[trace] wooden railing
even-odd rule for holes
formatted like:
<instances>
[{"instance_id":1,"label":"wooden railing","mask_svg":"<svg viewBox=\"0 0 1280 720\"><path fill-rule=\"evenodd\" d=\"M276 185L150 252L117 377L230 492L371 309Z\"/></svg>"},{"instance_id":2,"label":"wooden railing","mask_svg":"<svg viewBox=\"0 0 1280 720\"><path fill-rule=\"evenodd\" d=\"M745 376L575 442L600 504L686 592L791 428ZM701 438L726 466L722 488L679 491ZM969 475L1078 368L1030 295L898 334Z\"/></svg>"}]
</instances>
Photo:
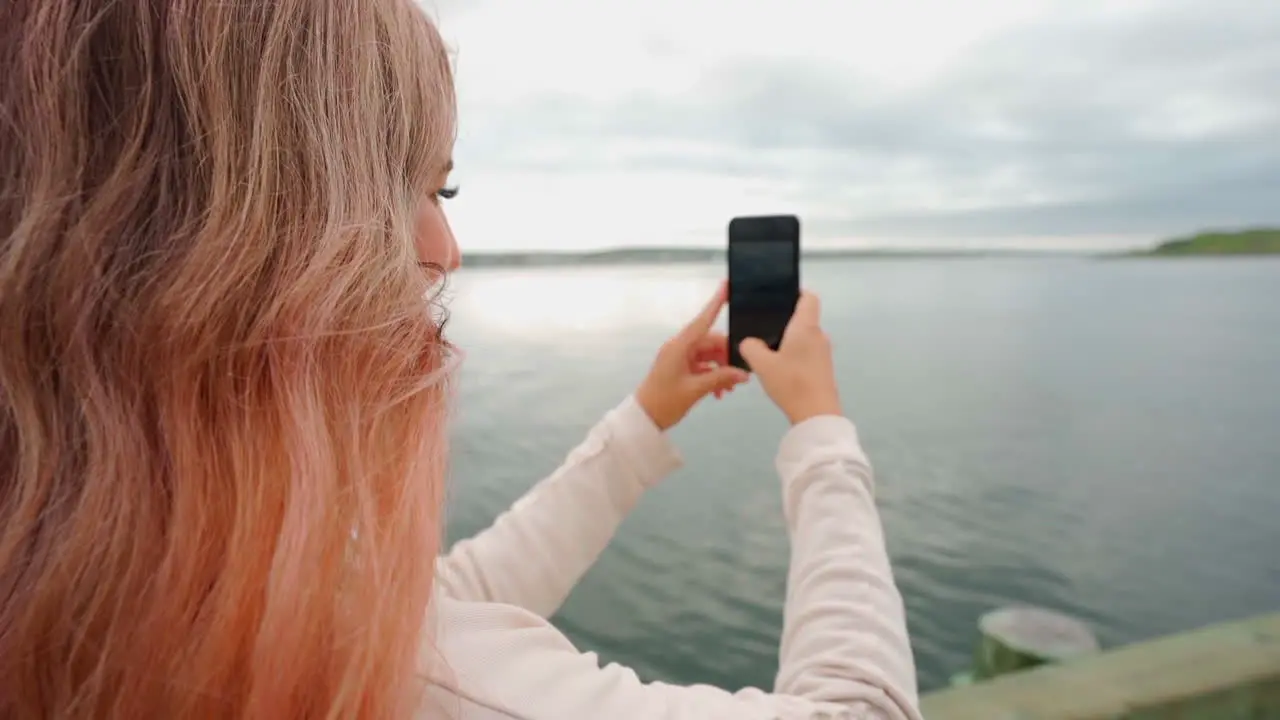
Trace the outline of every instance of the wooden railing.
<instances>
[{"instance_id":1,"label":"wooden railing","mask_svg":"<svg viewBox=\"0 0 1280 720\"><path fill-rule=\"evenodd\" d=\"M1280 718L1280 612L1237 622L1227 623L1106 651L1059 664L1021 671L976 684L939 691L922 698L924 717L928 720L1254 720Z\"/></svg>"}]
</instances>

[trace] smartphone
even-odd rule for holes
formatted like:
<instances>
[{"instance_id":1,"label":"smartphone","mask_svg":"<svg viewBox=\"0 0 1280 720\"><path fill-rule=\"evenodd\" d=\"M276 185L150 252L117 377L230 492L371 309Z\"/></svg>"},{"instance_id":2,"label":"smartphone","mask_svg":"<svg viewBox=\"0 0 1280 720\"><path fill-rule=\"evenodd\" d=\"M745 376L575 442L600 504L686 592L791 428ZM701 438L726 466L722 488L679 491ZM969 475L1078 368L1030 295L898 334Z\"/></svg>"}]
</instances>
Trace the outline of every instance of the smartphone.
<instances>
[{"instance_id":1,"label":"smartphone","mask_svg":"<svg viewBox=\"0 0 1280 720\"><path fill-rule=\"evenodd\" d=\"M800 224L797 216L778 216L737 217L730 221L728 231L729 359L732 366L749 369L739 353L739 345L745 338L754 337L761 339L775 351L781 342L782 335L794 311L800 295L799 263L800 259Z\"/></svg>"}]
</instances>

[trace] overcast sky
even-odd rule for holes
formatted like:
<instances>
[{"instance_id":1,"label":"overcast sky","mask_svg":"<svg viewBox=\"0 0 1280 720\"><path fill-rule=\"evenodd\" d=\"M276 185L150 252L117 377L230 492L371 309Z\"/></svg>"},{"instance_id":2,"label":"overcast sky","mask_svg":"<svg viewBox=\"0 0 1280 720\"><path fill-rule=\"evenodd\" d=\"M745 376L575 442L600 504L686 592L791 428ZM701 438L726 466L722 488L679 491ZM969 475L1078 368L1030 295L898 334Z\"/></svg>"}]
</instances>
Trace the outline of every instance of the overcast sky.
<instances>
[{"instance_id":1,"label":"overcast sky","mask_svg":"<svg viewBox=\"0 0 1280 720\"><path fill-rule=\"evenodd\" d=\"M455 156L462 193L448 207L464 250L720 244L728 218L736 214L792 212L802 217L807 245L1031 245L1041 247L1140 244L1203 227L1280 222L1280 0L526 0L422 0L455 52L461 123Z\"/></svg>"}]
</instances>

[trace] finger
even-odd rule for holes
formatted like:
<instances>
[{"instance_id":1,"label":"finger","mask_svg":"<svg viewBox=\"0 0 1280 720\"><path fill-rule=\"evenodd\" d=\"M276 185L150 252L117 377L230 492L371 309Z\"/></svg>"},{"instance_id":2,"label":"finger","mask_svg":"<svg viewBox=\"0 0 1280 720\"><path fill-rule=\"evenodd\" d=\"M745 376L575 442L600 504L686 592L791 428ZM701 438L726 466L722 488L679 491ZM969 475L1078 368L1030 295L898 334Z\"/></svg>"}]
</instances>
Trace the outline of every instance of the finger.
<instances>
[{"instance_id":1,"label":"finger","mask_svg":"<svg viewBox=\"0 0 1280 720\"><path fill-rule=\"evenodd\" d=\"M709 349L695 354L691 361L695 365L711 364L716 365L729 365L727 341L726 344L718 348Z\"/></svg>"},{"instance_id":2,"label":"finger","mask_svg":"<svg viewBox=\"0 0 1280 720\"><path fill-rule=\"evenodd\" d=\"M721 367L730 365L729 356L728 339L719 333L711 333L708 337L696 343L690 352L688 360L689 373L700 374Z\"/></svg>"},{"instance_id":3,"label":"finger","mask_svg":"<svg viewBox=\"0 0 1280 720\"><path fill-rule=\"evenodd\" d=\"M713 392L714 396L717 400L722 399L729 394L733 392L737 385L730 387L722 389L718 389Z\"/></svg>"},{"instance_id":4,"label":"finger","mask_svg":"<svg viewBox=\"0 0 1280 720\"><path fill-rule=\"evenodd\" d=\"M716 351L721 348L726 348L728 341L727 336L723 333L716 331L711 331L702 336L693 343L692 348L695 353L707 351Z\"/></svg>"},{"instance_id":5,"label":"finger","mask_svg":"<svg viewBox=\"0 0 1280 720\"><path fill-rule=\"evenodd\" d=\"M696 388L700 396L719 392L718 397L735 386L748 380L748 375L740 369L732 367L717 367L715 370L695 376L694 380Z\"/></svg>"},{"instance_id":6,"label":"finger","mask_svg":"<svg viewBox=\"0 0 1280 720\"><path fill-rule=\"evenodd\" d=\"M740 354L752 371L757 373L766 368L774 361L776 353L762 340L758 338L748 338L743 340L739 347Z\"/></svg>"},{"instance_id":7,"label":"finger","mask_svg":"<svg viewBox=\"0 0 1280 720\"><path fill-rule=\"evenodd\" d=\"M817 295L807 291L803 291L797 303L796 307L789 324L793 323L809 325L820 325L820 301Z\"/></svg>"},{"instance_id":8,"label":"finger","mask_svg":"<svg viewBox=\"0 0 1280 720\"><path fill-rule=\"evenodd\" d=\"M703 308L680 333L687 340L692 341L705 335L710 331L726 301L727 295L727 283L722 281L713 295Z\"/></svg>"},{"instance_id":9,"label":"finger","mask_svg":"<svg viewBox=\"0 0 1280 720\"><path fill-rule=\"evenodd\" d=\"M715 362L722 365L728 364L728 339L723 333L715 332L710 332L702 338L695 341L691 349L692 360L696 362Z\"/></svg>"}]
</instances>

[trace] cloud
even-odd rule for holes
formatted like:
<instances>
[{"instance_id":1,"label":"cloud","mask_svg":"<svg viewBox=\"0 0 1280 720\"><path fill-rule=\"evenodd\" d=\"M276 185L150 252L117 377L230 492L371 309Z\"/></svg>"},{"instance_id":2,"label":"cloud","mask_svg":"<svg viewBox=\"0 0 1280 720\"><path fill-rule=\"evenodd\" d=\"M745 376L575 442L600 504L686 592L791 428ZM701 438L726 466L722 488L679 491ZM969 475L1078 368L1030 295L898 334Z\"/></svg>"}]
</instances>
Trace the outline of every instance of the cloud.
<instances>
[{"instance_id":1,"label":"cloud","mask_svg":"<svg viewBox=\"0 0 1280 720\"><path fill-rule=\"evenodd\" d=\"M833 237L871 234L879 237L1157 235L1215 225L1280 221L1280 42L1280 4L1243 0L1166 0L1128 3L1043 3L1032 17L989 14L962 46L934 53L934 62L913 66L909 82L894 76L892 64L905 56L901 50L885 50L880 57L845 55L823 33L814 36L821 52L754 52L744 49L699 55L691 32L664 31L636 22L631 34L604 35L630 48L629 62L613 65L632 68L631 80L607 89L544 78L526 92L483 92L465 98L467 73L461 68L464 128L459 150L480 176L487 172L523 177L600 178L623 176L677 178L706 187L769 188L765 195L804 210L807 230ZM650 58L649 74L636 58ZM815 13L820 3L798 3ZM943 37L936 27L923 35Z\"/></svg>"},{"instance_id":2,"label":"cloud","mask_svg":"<svg viewBox=\"0 0 1280 720\"><path fill-rule=\"evenodd\" d=\"M486 0L419 0L419 5L426 11L429 16L438 21L450 22L468 10L474 10L482 8Z\"/></svg>"}]
</instances>

